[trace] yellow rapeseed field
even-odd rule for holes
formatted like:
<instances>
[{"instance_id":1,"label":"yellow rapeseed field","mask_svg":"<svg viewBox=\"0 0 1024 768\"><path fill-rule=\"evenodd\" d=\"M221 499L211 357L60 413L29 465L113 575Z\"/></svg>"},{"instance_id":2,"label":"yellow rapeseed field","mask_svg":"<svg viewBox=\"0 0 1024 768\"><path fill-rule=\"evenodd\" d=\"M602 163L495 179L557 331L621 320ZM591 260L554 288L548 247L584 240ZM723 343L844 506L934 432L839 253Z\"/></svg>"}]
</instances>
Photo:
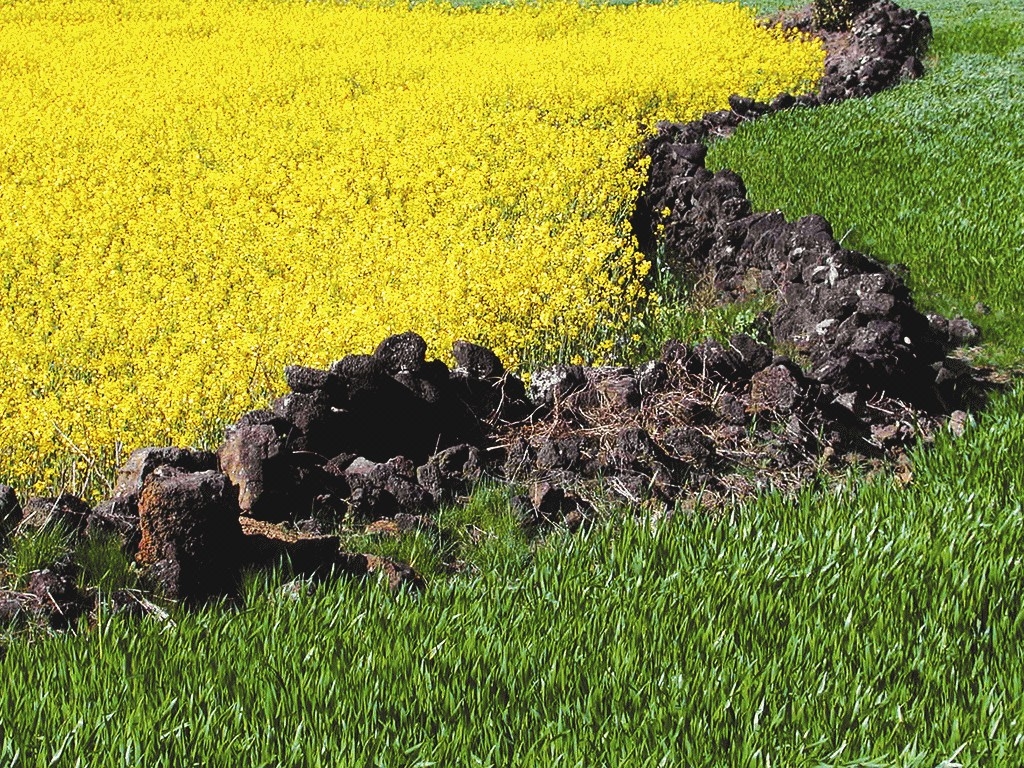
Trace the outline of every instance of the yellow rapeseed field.
<instances>
[{"instance_id":1,"label":"yellow rapeseed field","mask_svg":"<svg viewBox=\"0 0 1024 768\"><path fill-rule=\"evenodd\" d=\"M635 146L657 119L687 120L723 105L731 92L763 97L810 87L823 69L821 46L763 28L740 6L695 2L598 7L562 0L473 10L436 5L228 0L24 0L0 5L0 480L30 490L86 490L131 448L146 444L215 442L217 427L283 387L283 364L325 365L347 353L370 351L385 335L414 328L442 358L457 337L487 344L514 367L534 352L552 355L573 339L573 351L596 359L610 352L641 296L645 265L630 238L626 217L644 173Z\"/></svg>"}]
</instances>

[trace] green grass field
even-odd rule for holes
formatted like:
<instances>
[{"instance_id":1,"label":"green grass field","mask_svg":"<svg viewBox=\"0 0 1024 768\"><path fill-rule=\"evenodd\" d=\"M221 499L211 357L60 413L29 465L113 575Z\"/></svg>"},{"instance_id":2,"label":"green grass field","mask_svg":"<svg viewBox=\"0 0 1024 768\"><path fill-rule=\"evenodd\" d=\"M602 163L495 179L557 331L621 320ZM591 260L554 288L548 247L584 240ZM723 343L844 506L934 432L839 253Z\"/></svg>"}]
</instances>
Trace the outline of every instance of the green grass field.
<instances>
[{"instance_id":1,"label":"green grass field","mask_svg":"<svg viewBox=\"0 0 1024 768\"><path fill-rule=\"evenodd\" d=\"M402 552L431 572L441 546L462 546L472 568L463 577L434 579L420 597L340 580L293 600L269 575L250 578L244 608L175 614L173 624L101 616L97 626L76 635L0 640L0 765L179 766L647 765L682 766L1017 766L1024 764L1024 461L1024 390L998 397L958 441L946 435L913 454L913 482L904 489L887 473L737 507L727 519L684 513L657 525L622 514L579 536L556 534L535 548L514 537L487 539L482 546L414 538ZM1024 10L1013 4L922 0L937 29L928 78L867 101L781 115L750 125L713 151L713 161L739 170L759 207L826 214L847 244L911 266L914 293L926 308L963 312L982 325L990 340L985 357L1018 365L1024 344L1024 202L1024 106L1016 95L1024 84ZM473 520L486 529L511 528L506 496L491 489L441 521L455 531ZM978 300L993 308L989 316L972 314ZM91 568L115 560L98 553Z\"/></svg>"},{"instance_id":2,"label":"green grass field","mask_svg":"<svg viewBox=\"0 0 1024 768\"><path fill-rule=\"evenodd\" d=\"M421 598L340 581L297 600L283 594L276 578L251 578L245 608L178 615L174 625L105 618L89 633L9 645L3 663L9 684L0 696L2 764L74 764L73 756L90 755L87 765L768 765L1016 765L1024 745L1024 667L1021 662L1024 535L1023 396L1006 397L958 442L943 436L935 448L914 455L915 483L902 490L886 475L828 490L809 489L796 499L768 497L717 523L699 513L656 526L626 516L582 536L554 536L528 560L496 557L478 577L435 581Z\"/></svg>"},{"instance_id":3,"label":"green grass field","mask_svg":"<svg viewBox=\"0 0 1024 768\"><path fill-rule=\"evenodd\" d=\"M797 110L743 126L731 140L717 144L709 156L708 167L731 167L743 176L752 200L761 210L781 209L790 219L814 212L826 216L845 245L910 267L911 284L922 307L952 315L961 313L979 324L990 341L989 358L1004 363L1018 362L1024 351L1024 328L1019 311L1024 304L1024 123L1024 14L1021 4L1008 0L985 2L934 0L907 4L928 11L936 29L926 78L867 100L851 101L822 110ZM989 316L975 312L978 301L991 308Z\"/></svg>"}]
</instances>

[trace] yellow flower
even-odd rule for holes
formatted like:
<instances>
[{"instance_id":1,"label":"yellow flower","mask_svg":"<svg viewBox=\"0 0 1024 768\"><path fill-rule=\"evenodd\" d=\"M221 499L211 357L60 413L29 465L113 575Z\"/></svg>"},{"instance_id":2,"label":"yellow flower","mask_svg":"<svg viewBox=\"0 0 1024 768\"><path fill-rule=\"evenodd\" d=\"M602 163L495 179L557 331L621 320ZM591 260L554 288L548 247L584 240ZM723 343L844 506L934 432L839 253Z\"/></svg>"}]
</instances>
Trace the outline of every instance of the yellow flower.
<instances>
[{"instance_id":1,"label":"yellow flower","mask_svg":"<svg viewBox=\"0 0 1024 768\"><path fill-rule=\"evenodd\" d=\"M643 125L693 118L724 105L732 92L761 98L812 86L823 66L821 47L757 25L747 9L711 2L585 6L571 0L488 6L478 11L429 3L181 0L40 0L0 5L0 343L4 351L0 380L0 479L37 491L65 488L96 494L127 451L144 444L217 442L220 426L282 390L285 363L326 364L346 354L369 351L387 334L415 328L443 358L457 337L488 344L513 368L543 348L585 361L610 356L635 303L647 297L642 280L649 266L635 250L627 218L647 165L636 158Z\"/></svg>"}]
</instances>

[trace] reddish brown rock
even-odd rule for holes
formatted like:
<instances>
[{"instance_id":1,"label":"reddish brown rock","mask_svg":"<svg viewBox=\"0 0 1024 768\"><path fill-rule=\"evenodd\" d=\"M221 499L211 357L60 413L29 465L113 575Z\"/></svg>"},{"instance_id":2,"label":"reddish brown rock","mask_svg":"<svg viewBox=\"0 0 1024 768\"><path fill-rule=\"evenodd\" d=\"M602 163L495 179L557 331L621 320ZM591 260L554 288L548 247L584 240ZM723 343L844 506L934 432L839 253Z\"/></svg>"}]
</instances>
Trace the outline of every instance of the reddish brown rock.
<instances>
[{"instance_id":1,"label":"reddish brown rock","mask_svg":"<svg viewBox=\"0 0 1024 768\"><path fill-rule=\"evenodd\" d=\"M218 453L221 470L237 488L239 507L243 514L259 519L275 522L285 519L291 511L291 502L294 491L294 484L285 440L271 424L256 424L236 427L230 430Z\"/></svg>"},{"instance_id":2,"label":"reddish brown rock","mask_svg":"<svg viewBox=\"0 0 1024 768\"><path fill-rule=\"evenodd\" d=\"M794 409L801 397L802 387L797 375L786 365L771 365L755 374L751 380L750 407L753 412L768 411L779 413L789 413Z\"/></svg>"},{"instance_id":3,"label":"reddish brown rock","mask_svg":"<svg viewBox=\"0 0 1024 768\"><path fill-rule=\"evenodd\" d=\"M139 501L139 508L142 538L136 559L139 564L149 568L151 575L167 597L191 602L232 593L236 589L243 542L240 523L237 490L225 475L211 471L187 473L171 469L157 469L146 479Z\"/></svg>"}]
</instances>

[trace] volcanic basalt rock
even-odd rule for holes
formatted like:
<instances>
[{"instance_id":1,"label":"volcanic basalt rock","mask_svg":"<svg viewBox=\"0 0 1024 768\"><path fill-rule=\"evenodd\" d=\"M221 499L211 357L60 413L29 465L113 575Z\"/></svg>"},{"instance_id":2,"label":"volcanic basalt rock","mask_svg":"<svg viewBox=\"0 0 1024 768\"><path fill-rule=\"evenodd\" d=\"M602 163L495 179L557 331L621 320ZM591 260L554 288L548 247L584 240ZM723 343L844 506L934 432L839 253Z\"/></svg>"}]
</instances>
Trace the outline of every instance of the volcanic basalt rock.
<instances>
[{"instance_id":1,"label":"volcanic basalt rock","mask_svg":"<svg viewBox=\"0 0 1024 768\"><path fill-rule=\"evenodd\" d=\"M277 522L302 512L301 485L297 458L288 447L287 435L290 430L288 426L278 426L268 423L241 423L228 429L226 438L217 453L220 469L238 489L238 504L243 513L254 518Z\"/></svg>"},{"instance_id":2,"label":"volcanic basalt rock","mask_svg":"<svg viewBox=\"0 0 1024 768\"><path fill-rule=\"evenodd\" d=\"M370 521L400 513L421 514L461 492L483 472L483 452L494 445L491 436L495 428L528 416L537 407L528 400L523 382L508 372L491 350L459 340L452 349L458 367L450 370L443 362L425 359L426 343L416 333L408 332L384 339L372 355L350 355L324 370L295 366L287 368L286 379L294 391L276 400L271 410L250 412L229 428L218 454L220 468L238 489L240 507L244 515L269 522L296 521L313 517Z\"/></svg>"},{"instance_id":3,"label":"volcanic basalt rock","mask_svg":"<svg viewBox=\"0 0 1024 768\"><path fill-rule=\"evenodd\" d=\"M464 444L445 449L431 456L426 463L416 468L416 480L435 502L449 501L469 491L471 484L479 480L483 476L486 458L478 447L467 444Z\"/></svg>"},{"instance_id":4,"label":"volcanic basalt rock","mask_svg":"<svg viewBox=\"0 0 1024 768\"><path fill-rule=\"evenodd\" d=\"M148 476L159 467L173 467L188 472L198 472L216 469L216 456L210 452L172 447L147 447L133 451L126 462L118 471L112 497L117 498L138 497Z\"/></svg>"},{"instance_id":5,"label":"volcanic basalt rock","mask_svg":"<svg viewBox=\"0 0 1024 768\"><path fill-rule=\"evenodd\" d=\"M141 539L137 498L135 495L121 497L117 496L104 500L93 509L87 521L85 532L89 537L111 537L120 541L122 550L133 559Z\"/></svg>"},{"instance_id":6,"label":"volcanic basalt rock","mask_svg":"<svg viewBox=\"0 0 1024 768\"><path fill-rule=\"evenodd\" d=\"M138 503L142 538L137 556L138 563L148 569L151 579L158 584L164 594L171 599L198 602L220 595L230 595L235 591L242 545L242 531L239 521L238 491L225 475L213 471L189 472L169 467L160 467L146 478Z\"/></svg>"},{"instance_id":7,"label":"volcanic basalt rock","mask_svg":"<svg viewBox=\"0 0 1024 768\"><path fill-rule=\"evenodd\" d=\"M11 487L6 485L0 484L0 544L2 544L10 530L21 520L22 514L21 506L15 490Z\"/></svg>"},{"instance_id":8,"label":"volcanic basalt rock","mask_svg":"<svg viewBox=\"0 0 1024 768\"><path fill-rule=\"evenodd\" d=\"M812 215L790 223L777 213L752 213L742 180L732 171L709 172L704 166L706 151L702 142L741 121L809 102L784 96L767 105L736 97L731 100L733 120L717 112L686 125L662 124L646 146L651 160L648 180L632 219L639 242L652 253L661 235L663 267L688 280L709 273L720 296L728 300L766 293L777 307L770 324L775 344L797 351L806 364L808 377L822 387L822 395L841 403L857 397L896 401L927 412L945 412L979 402L972 378L946 356L956 345L977 342L977 328L964 318L948 319L917 312L901 274L869 256L843 247L824 218ZM859 97L890 87L909 71L914 71L932 31L927 17L885 1L872 4L855 18L849 32L824 36L830 51L817 102ZM733 359L719 346L709 342L694 350L687 369L725 381L750 375L733 369ZM767 374L758 380L752 409L765 409ZM803 29L811 29L809 10L782 20ZM743 423L731 400L718 410L735 424Z\"/></svg>"},{"instance_id":9,"label":"volcanic basalt rock","mask_svg":"<svg viewBox=\"0 0 1024 768\"><path fill-rule=\"evenodd\" d=\"M22 588L15 589L0 589L0 626L40 625L50 629L63 630L72 629L80 618L92 610L95 604L95 596L82 591L77 584L78 568L67 559L62 559L44 568L32 571L24 576Z\"/></svg>"},{"instance_id":10,"label":"volcanic basalt rock","mask_svg":"<svg viewBox=\"0 0 1024 768\"><path fill-rule=\"evenodd\" d=\"M846 46L827 59L824 77L819 87L819 98L824 103L870 95L894 86L903 80L920 78L924 71L921 60L933 32L928 15L902 8L887 0L873 4L853 19ZM833 50L840 47L833 43Z\"/></svg>"},{"instance_id":11,"label":"volcanic basalt rock","mask_svg":"<svg viewBox=\"0 0 1024 768\"><path fill-rule=\"evenodd\" d=\"M78 532L85 530L92 510L85 501L73 494L63 493L56 497L37 498L33 497L28 499L22 508L22 517L19 523L19 527L38 529L54 524L59 524L69 531Z\"/></svg>"},{"instance_id":12,"label":"volcanic basalt rock","mask_svg":"<svg viewBox=\"0 0 1024 768\"><path fill-rule=\"evenodd\" d=\"M187 472L196 472L217 469L217 458L213 453L189 448L163 447L145 447L132 452L125 463L118 471L112 495L93 508L87 517L84 528L88 536L109 536L119 539L125 552L134 558L141 536L138 509L138 499L146 480L153 472L162 467L171 467Z\"/></svg>"}]
</instances>

